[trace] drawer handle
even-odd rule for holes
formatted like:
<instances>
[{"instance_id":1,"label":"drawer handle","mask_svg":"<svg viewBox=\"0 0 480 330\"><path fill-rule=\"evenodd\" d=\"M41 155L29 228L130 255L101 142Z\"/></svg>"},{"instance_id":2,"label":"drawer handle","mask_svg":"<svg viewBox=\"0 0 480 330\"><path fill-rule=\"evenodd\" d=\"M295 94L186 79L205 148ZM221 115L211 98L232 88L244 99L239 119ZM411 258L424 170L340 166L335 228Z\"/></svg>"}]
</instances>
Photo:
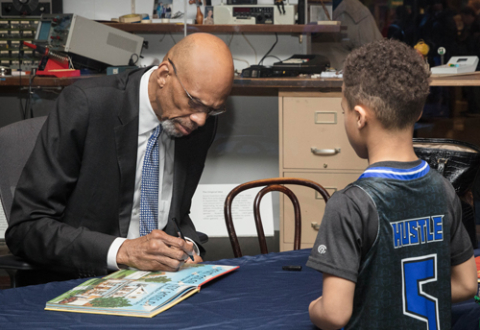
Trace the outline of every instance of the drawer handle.
<instances>
[{"instance_id":1,"label":"drawer handle","mask_svg":"<svg viewBox=\"0 0 480 330\"><path fill-rule=\"evenodd\" d=\"M311 225L311 226L313 229L318 231L320 227L320 224L316 222L312 222Z\"/></svg>"},{"instance_id":2,"label":"drawer handle","mask_svg":"<svg viewBox=\"0 0 480 330\"><path fill-rule=\"evenodd\" d=\"M318 149L314 147L312 147L311 150L312 153L316 155L324 156L335 155L341 152L341 148L327 149Z\"/></svg>"}]
</instances>

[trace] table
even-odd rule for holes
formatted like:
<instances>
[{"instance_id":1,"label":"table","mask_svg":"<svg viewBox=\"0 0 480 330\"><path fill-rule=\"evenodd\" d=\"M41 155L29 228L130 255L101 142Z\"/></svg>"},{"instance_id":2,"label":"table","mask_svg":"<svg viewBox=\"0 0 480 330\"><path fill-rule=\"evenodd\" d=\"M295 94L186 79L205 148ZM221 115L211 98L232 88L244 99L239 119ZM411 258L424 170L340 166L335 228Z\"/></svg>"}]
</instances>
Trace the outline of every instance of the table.
<instances>
[{"instance_id":1,"label":"table","mask_svg":"<svg viewBox=\"0 0 480 330\"><path fill-rule=\"evenodd\" d=\"M220 278L214 282L203 287L202 291L151 319L48 311L43 310L47 301L83 282L84 279L67 281L0 291L0 329L6 329L88 329L110 328L119 329L216 329L310 329L316 329L310 322L308 314L308 306L311 301L321 295L322 274L305 266L310 249L300 250L223 260L208 263L240 266L239 270ZM452 317L453 330L477 329L480 318L480 307L471 301L453 306ZM302 271L282 271L283 265L302 265Z\"/></svg>"}]
</instances>

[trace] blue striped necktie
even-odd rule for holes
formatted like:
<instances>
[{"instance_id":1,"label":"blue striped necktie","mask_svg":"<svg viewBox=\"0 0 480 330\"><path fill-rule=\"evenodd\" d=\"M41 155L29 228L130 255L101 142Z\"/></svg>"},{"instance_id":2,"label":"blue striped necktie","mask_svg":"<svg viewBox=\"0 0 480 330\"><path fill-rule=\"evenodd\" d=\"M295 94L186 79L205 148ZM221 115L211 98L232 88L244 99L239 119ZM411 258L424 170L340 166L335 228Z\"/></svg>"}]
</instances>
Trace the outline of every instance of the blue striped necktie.
<instances>
[{"instance_id":1,"label":"blue striped necktie","mask_svg":"<svg viewBox=\"0 0 480 330\"><path fill-rule=\"evenodd\" d=\"M140 209L140 227L139 225L140 236L148 235L153 229L157 229L158 219L158 201L159 179L159 149L158 138L161 132L161 124L155 128L155 129L148 141L143 164L141 186Z\"/></svg>"}]
</instances>

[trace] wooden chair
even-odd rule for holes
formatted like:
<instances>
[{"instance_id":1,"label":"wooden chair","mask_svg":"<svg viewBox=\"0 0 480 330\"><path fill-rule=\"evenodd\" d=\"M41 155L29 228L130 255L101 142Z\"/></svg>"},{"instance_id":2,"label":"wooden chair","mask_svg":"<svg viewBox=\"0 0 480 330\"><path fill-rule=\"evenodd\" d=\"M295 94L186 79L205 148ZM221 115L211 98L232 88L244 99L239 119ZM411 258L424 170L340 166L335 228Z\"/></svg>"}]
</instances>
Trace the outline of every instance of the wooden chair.
<instances>
[{"instance_id":1,"label":"wooden chair","mask_svg":"<svg viewBox=\"0 0 480 330\"><path fill-rule=\"evenodd\" d=\"M268 252L259 209L261 200L266 193L273 191L278 191L284 193L289 197L293 204L295 216L294 250L299 250L301 241L301 217L300 206L297 198L293 192L288 188L282 185L287 184L302 185L313 189L320 193L326 203L331 195L319 184L313 181L299 178L276 178L257 180L244 183L236 187L227 195L224 206L224 215L229 236L235 258L243 256L236 234L232 219L232 213L231 209L233 200L240 192L252 188L266 186L256 194L254 202L254 215L257 233L262 254L267 254Z\"/></svg>"}]
</instances>

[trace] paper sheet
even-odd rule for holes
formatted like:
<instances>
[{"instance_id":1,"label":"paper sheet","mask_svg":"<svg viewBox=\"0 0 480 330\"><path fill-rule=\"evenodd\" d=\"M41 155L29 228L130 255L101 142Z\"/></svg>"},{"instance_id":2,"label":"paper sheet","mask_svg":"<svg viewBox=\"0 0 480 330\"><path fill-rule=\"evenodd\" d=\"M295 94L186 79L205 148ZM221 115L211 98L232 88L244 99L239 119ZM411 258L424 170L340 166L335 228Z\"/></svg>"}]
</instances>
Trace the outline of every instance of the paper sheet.
<instances>
[{"instance_id":1,"label":"paper sheet","mask_svg":"<svg viewBox=\"0 0 480 330\"><path fill-rule=\"evenodd\" d=\"M210 237L227 237L228 233L226 227L224 216L224 204L226 197L230 191L239 184L200 184L197 189L192 201L191 211L190 216L195 225L197 231L204 232ZM255 196L263 187L249 189L241 193L234 198L232 206L232 216L235 229L237 236L242 237L257 237L253 209L253 204ZM265 236L274 236L273 213L272 194L268 194L263 197L260 207L260 213Z\"/></svg>"},{"instance_id":2,"label":"paper sheet","mask_svg":"<svg viewBox=\"0 0 480 330\"><path fill-rule=\"evenodd\" d=\"M0 200L0 239L4 239L5 237L5 232L8 226L8 224L5 213L4 212L3 205L1 199Z\"/></svg>"}]
</instances>

